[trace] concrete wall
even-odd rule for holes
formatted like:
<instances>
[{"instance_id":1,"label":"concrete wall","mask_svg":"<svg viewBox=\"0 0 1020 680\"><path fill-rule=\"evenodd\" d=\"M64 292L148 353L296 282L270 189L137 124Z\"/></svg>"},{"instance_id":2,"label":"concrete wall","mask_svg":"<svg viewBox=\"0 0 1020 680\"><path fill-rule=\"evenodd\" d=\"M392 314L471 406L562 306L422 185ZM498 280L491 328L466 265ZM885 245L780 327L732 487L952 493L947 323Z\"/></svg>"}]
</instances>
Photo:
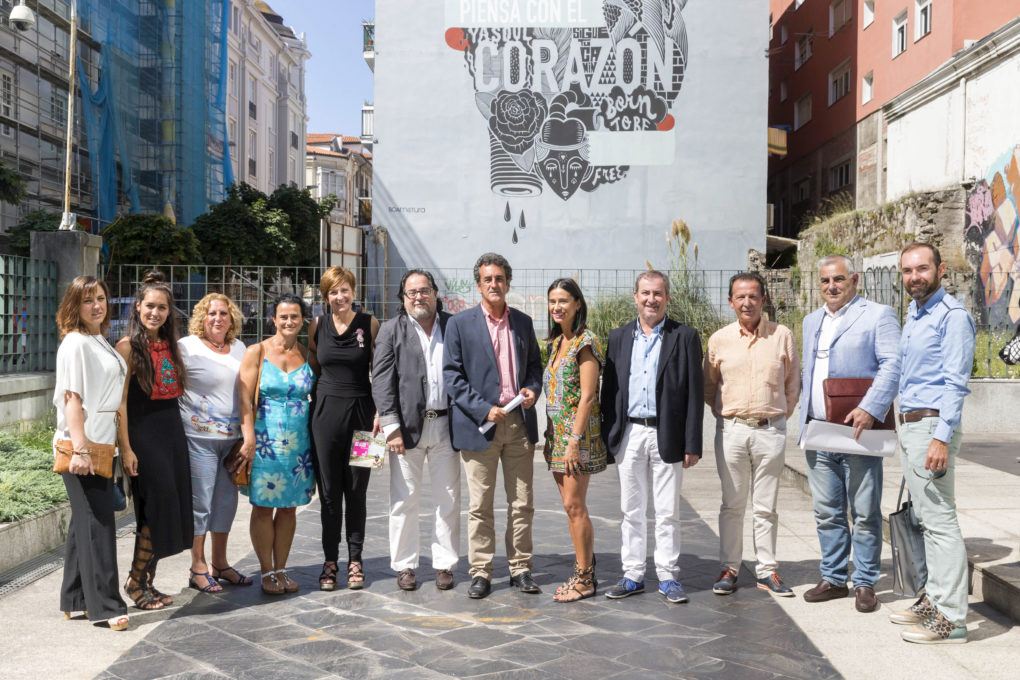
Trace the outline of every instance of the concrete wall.
<instances>
[{"instance_id":1,"label":"concrete wall","mask_svg":"<svg viewBox=\"0 0 1020 680\"><path fill-rule=\"evenodd\" d=\"M6 375L0 376L0 429L21 429L33 422L48 418L53 407L52 402L56 374L49 372L30 373Z\"/></svg>"},{"instance_id":2,"label":"concrete wall","mask_svg":"<svg viewBox=\"0 0 1020 680\"><path fill-rule=\"evenodd\" d=\"M970 381L968 385L972 393L965 399L961 427L962 433L1020 433L1020 419L1016 418L1016 406L1020 401L1020 380L1000 379L976 379Z\"/></svg>"},{"instance_id":3,"label":"concrete wall","mask_svg":"<svg viewBox=\"0 0 1020 680\"><path fill-rule=\"evenodd\" d=\"M656 24L648 10L642 23L630 25L627 12L607 28L601 0L509 1L521 16L491 17L461 13L461 8L492 6L486 2L451 2L443 3L379 3L376 9L375 125L373 223L385 227L403 262L441 269L470 267L482 251L502 251L516 268L629 268L668 264L664 241L674 219L683 218L690 227L705 269L743 269L749 249L764 250L767 76L767 5L754 0L717 0L709 3L662 0L663 15ZM561 19L545 21L527 15L528 6L562 10Z\"/></svg>"}]
</instances>

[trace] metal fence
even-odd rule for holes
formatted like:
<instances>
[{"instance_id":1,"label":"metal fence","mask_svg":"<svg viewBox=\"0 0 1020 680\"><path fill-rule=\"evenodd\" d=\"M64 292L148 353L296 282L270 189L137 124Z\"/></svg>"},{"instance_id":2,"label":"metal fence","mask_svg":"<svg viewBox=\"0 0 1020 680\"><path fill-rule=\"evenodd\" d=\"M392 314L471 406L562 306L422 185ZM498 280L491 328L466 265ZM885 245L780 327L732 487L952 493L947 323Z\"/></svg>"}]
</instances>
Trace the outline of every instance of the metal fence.
<instances>
[{"instance_id":1,"label":"metal fence","mask_svg":"<svg viewBox=\"0 0 1020 680\"><path fill-rule=\"evenodd\" d=\"M263 338L270 331L271 301L282 292L299 295L310 304L315 314L323 313L322 299L318 285L321 269L316 267L297 268L204 266L160 266L175 292L177 312L184 325L196 302L209 292L224 293L238 304L245 319L241 339L249 344ZM612 329L634 318L633 285L641 270L629 269L514 269L507 303L531 315L540 339L547 333L546 293L550 283L561 276L575 279L584 292L589 308L589 324L602 338ZM728 304L728 283L733 271L692 271L670 272L672 287L669 315L696 328L705 342L710 334L735 318ZM766 308L769 317L790 327L800 343L802 318L823 304L815 277L803 277L795 270L761 271L767 282L770 300ZM398 313L397 284L404 270L369 268L358 271L357 306L383 321ZM150 266L116 266L108 274L114 317L110 335L112 341L124 334L137 285ZM1003 364L996 353L1014 333L1012 328L993 329L979 323L974 372L975 377L1020 377L1020 370ZM910 299L904 293L896 268L862 271L858 288L863 297L893 306L902 322ZM434 270L444 310L455 313L477 305L480 300L471 269ZM943 282L946 289L974 309L974 276L967 272L949 272Z\"/></svg>"},{"instance_id":2,"label":"metal fence","mask_svg":"<svg viewBox=\"0 0 1020 680\"><path fill-rule=\"evenodd\" d=\"M22 373L54 370L56 350L58 340L55 319L58 302L57 279L57 266L53 262L0 254L0 374Z\"/></svg>"}]
</instances>

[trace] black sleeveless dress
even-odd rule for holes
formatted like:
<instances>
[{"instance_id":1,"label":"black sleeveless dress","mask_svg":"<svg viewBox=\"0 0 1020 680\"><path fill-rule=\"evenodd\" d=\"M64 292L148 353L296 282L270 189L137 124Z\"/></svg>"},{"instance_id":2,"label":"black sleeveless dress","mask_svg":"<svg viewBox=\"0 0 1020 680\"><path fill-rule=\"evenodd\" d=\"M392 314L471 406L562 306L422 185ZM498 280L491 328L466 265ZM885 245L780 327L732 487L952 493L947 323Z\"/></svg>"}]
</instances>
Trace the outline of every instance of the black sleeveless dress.
<instances>
[{"instance_id":1,"label":"black sleeveless dress","mask_svg":"<svg viewBox=\"0 0 1020 680\"><path fill-rule=\"evenodd\" d=\"M130 478L137 526L149 525L154 554L158 558L172 556L192 546L194 535L190 466L188 448L181 420L177 397L155 398L143 391L136 378L132 376L129 387L127 402L128 434L131 447L138 459L138 475ZM155 371L154 379L165 388L167 381L176 379L173 371L156 363L161 360L154 357Z\"/></svg>"},{"instance_id":2,"label":"black sleeveless dress","mask_svg":"<svg viewBox=\"0 0 1020 680\"><path fill-rule=\"evenodd\" d=\"M319 317L315 336L316 354L321 370L315 389L311 422L314 455L313 459L321 506L322 542L326 561L337 561L343 524L346 523L346 536L350 561L361 561L366 520L366 496L371 469L350 466L349 458L353 432L357 430L371 430L375 410L369 378L372 353L371 316L358 311L343 334L338 333L330 313Z\"/></svg>"}]
</instances>

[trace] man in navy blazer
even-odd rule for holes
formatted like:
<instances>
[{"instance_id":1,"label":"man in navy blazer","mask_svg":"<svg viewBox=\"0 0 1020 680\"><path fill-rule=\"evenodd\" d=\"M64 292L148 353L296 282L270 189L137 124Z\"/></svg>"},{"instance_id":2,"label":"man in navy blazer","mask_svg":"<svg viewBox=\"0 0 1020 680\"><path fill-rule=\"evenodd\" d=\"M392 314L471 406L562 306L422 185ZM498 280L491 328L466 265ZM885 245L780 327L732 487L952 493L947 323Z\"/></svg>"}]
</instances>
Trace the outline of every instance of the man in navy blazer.
<instances>
[{"instance_id":1,"label":"man in navy blazer","mask_svg":"<svg viewBox=\"0 0 1020 680\"><path fill-rule=\"evenodd\" d=\"M826 420L823 381L827 378L873 378L873 383L856 408L847 417L845 424L855 427L857 436L886 417L897 391L900 372L899 344L900 330L893 308L857 296L858 276L849 258L834 254L819 261L819 284L825 304L803 320L802 388L800 405L801 439L808 419ZM872 612L879 606L874 587L879 575L882 543L882 458L878 456L807 450L808 476L822 555L820 583L803 595L808 602L820 602L848 596L848 565L852 549L854 566L855 608L861 612ZM852 533L846 510L848 504L853 521Z\"/></svg>"},{"instance_id":2,"label":"man in navy blazer","mask_svg":"<svg viewBox=\"0 0 1020 680\"><path fill-rule=\"evenodd\" d=\"M602 433L610 455L616 461L621 485L622 536L621 559L625 575L605 593L608 598L617 599L643 592L646 560L648 490L652 487L655 522L654 562L661 595L673 603L687 602L687 597L677 577L680 542L679 506L682 470L699 462L702 453L703 401L702 353L699 335L695 330L666 317L669 295L669 280L660 272L651 270L640 273L635 282L634 298L638 313L637 319L609 333L601 395L603 419Z\"/></svg>"},{"instance_id":3,"label":"man in navy blazer","mask_svg":"<svg viewBox=\"0 0 1020 680\"><path fill-rule=\"evenodd\" d=\"M531 575L533 500L533 458L538 435L534 404L542 381L542 365L531 317L506 305L505 297L513 274L509 263L497 253L483 254L474 265L474 278L482 299L479 306L454 315L447 324L443 367L446 390L450 399L453 448L461 450L469 492L468 553L472 581L467 594L475 600L489 595L494 567L495 539L493 507L497 469L501 463L509 508L505 540L512 584L527 594L542 592ZM519 394L524 402L512 410L503 408ZM489 423L493 424L483 433L479 428Z\"/></svg>"}]
</instances>

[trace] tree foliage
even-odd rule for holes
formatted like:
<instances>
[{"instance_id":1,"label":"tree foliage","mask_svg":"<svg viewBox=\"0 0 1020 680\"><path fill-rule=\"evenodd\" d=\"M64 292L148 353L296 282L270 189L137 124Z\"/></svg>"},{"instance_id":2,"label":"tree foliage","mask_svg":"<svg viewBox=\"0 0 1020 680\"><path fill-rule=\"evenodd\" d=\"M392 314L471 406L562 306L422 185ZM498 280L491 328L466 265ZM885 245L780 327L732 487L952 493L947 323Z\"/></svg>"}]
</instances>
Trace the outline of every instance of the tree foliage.
<instances>
[{"instance_id":1,"label":"tree foliage","mask_svg":"<svg viewBox=\"0 0 1020 680\"><path fill-rule=\"evenodd\" d=\"M199 241L191 229L174 224L170 219L158 214L128 214L120 217L102 232L110 249L110 264L144 264L163 265L196 264L201 263L202 259L199 248Z\"/></svg>"},{"instance_id":2,"label":"tree foliage","mask_svg":"<svg viewBox=\"0 0 1020 680\"><path fill-rule=\"evenodd\" d=\"M26 192L26 185L17 172L8 168L2 163L0 163L0 202L6 203L12 205L18 205L23 198Z\"/></svg>"},{"instance_id":3,"label":"tree foliage","mask_svg":"<svg viewBox=\"0 0 1020 680\"><path fill-rule=\"evenodd\" d=\"M200 243L206 264L231 265L313 266L318 263L320 219L329 213L327 203L317 203L308 191L285 186L280 187L269 196L249 185L242 183L228 187L225 199L197 218L192 228Z\"/></svg>"},{"instance_id":4,"label":"tree foliage","mask_svg":"<svg viewBox=\"0 0 1020 680\"><path fill-rule=\"evenodd\" d=\"M19 223L11 228L9 245L12 254L25 257L30 257L30 245L31 231L56 231L59 227L62 218L59 213L43 210L34 210L25 215Z\"/></svg>"}]
</instances>

